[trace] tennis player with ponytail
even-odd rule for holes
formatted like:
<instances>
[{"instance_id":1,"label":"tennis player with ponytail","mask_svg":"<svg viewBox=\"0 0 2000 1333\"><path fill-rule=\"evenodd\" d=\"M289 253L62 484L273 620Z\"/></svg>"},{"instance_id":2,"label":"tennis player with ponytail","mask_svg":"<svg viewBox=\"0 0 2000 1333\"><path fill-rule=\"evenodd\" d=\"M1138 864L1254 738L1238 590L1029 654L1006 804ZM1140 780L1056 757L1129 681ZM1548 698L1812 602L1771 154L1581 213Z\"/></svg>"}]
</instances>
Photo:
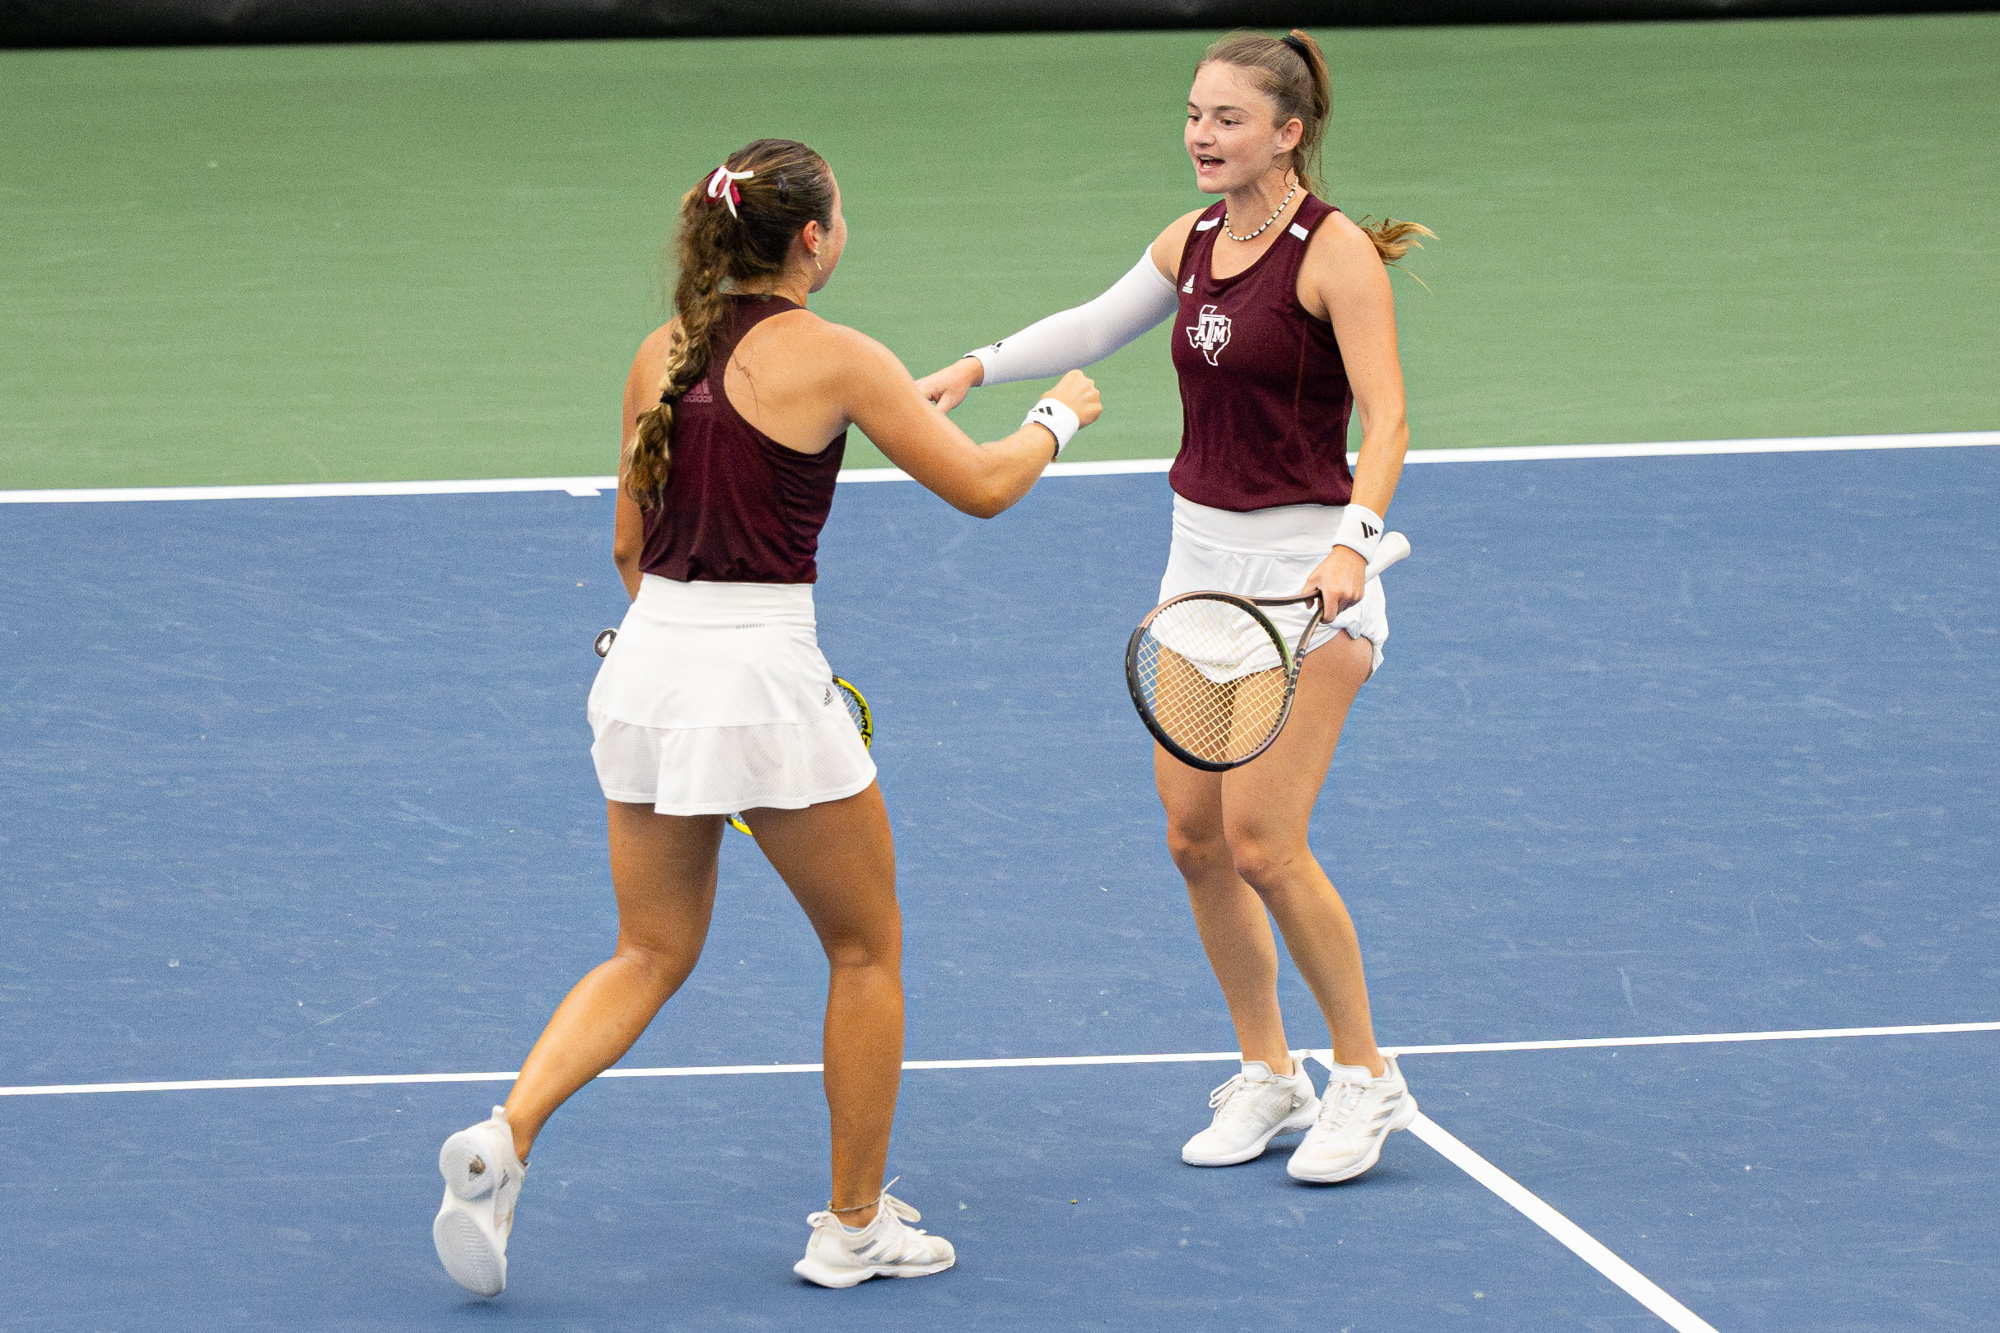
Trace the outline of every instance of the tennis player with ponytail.
<instances>
[{"instance_id":1,"label":"tennis player with ponytail","mask_svg":"<svg viewBox=\"0 0 2000 1333\"><path fill-rule=\"evenodd\" d=\"M1212 1123L1184 1145L1184 1161L1208 1167L1255 1159L1277 1135L1307 1130L1288 1167L1298 1179L1327 1183L1357 1176L1374 1165L1388 1132L1411 1124L1417 1109L1398 1068L1375 1044L1357 934L1345 906L1308 846L1308 822L1353 698L1381 661L1388 626L1381 580L1364 576L1404 461L1408 431L1386 262L1400 258L1424 228L1402 221L1364 229L1321 200L1313 169L1331 101L1327 64L1312 37L1295 30L1280 41L1242 31L1212 45L1195 68L1184 135L1199 190L1223 199L1168 225L1126 276L1094 301L1049 317L924 379L918 388L948 411L975 385L1045 377L1104 357L1170 316L1184 413L1184 436L1169 479L1175 493L1171 550L1159 597L1203 590L1272 597L1318 591L1329 623L1305 650L1289 721L1265 753L1225 773L1192 768L1156 746L1155 771L1173 859L1185 879L1202 943L1221 986L1240 1043L1243 1069L1211 1094ZM1320 1097L1286 1037L1278 1003L1273 917L1330 1030L1337 1067ZM1351 410L1365 437L1353 474L1345 446Z\"/></svg>"},{"instance_id":2,"label":"tennis player with ponytail","mask_svg":"<svg viewBox=\"0 0 2000 1333\"><path fill-rule=\"evenodd\" d=\"M919 1213L886 1193L883 1179L902 1061L901 929L892 840L873 765L816 644L812 590L818 534L828 514L849 425L859 426L899 467L959 510L989 518L1021 499L1076 430L1101 412L1095 387L1079 372L1068 373L1011 436L977 446L919 393L905 369L882 345L805 308L836 271L847 235L834 174L813 150L789 140L758 140L737 151L682 199L674 319L641 344L627 382L613 558L634 601L590 693L593 757L607 803L611 869L619 916L616 952L572 989L529 1054L504 1106L446 1141L439 1157L446 1186L433 1237L446 1270L467 1289L494 1296L506 1285L506 1248L531 1146L554 1110L625 1053L696 966L712 912L725 817L740 810L815 929L831 965L824 1034L824 1086L831 1116L832 1200L808 1218L813 1230L796 1272L821 1286L848 1287L874 1276L919 1277L951 1266L953 1246L908 1225ZM674 1139L667 1128L632 1147L634 1171L649 1171Z\"/></svg>"}]
</instances>

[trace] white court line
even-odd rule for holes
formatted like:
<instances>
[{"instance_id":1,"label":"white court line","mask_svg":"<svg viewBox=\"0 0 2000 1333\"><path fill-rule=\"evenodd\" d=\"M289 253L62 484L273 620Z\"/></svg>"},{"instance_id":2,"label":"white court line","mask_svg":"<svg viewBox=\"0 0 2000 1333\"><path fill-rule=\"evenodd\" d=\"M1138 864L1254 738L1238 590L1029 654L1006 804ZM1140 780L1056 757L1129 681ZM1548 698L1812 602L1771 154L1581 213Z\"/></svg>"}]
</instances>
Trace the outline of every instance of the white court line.
<instances>
[{"instance_id":1,"label":"white court line","mask_svg":"<svg viewBox=\"0 0 2000 1333\"><path fill-rule=\"evenodd\" d=\"M594 496L617 485L615 476L598 477L558 477L389 482L310 483L262 485L13 490L0 492L0 503L77 503L319 498L525 492L564 492L579 496Z\"/></svg>"},{"instance_id":2,"label":"white court line","mask_svg":"<svg viewBox=\"0 0 2000 1333\"><path fill-rule=\"evenodd\" d=\"M388 482L308 483L261 485L72 489L28 489L0 491L0 503L73 503L354 497L521 492L562 492L587 498L616 488L614 476L589 476ZM2000 446L2000 431L1955 432L1585 445L1565 445L1412 450L1405 460L1412 464L1540 461L1555 460L1986 446ZM1045 475L1058 477L1166 472L1173 462L1169 458L1051 463ZM910 480L909 475L897 468L843 469L837 476L845 484Z\"/></svg>"},{"instance_id":3,"label":"white court line","mask_svg":"<svg viewBox=\"0 0 2000 1333\"><path fill-rule=\"evenodd\" d=\"M1681 1035L1544 1040L1538 1041L1381 1047L1385 1054L1446 1054L1665 1045L1770 1041L1987 1031L2000 1031L2000 1022L1968 1023ZM1315 1051L1311 1054L1330 1064L1330 1052Z\"/></svg>"},{"instance_id":4,"label":"white court line","mask_svg":"<svg viewBox=\"0 0 2000 1333\"><path fill-rule=\"evenodd\" d=\"M2000 1022L1968 1023L1736 1033L1646 1036L1424 1046L1382 1047L1385 1054L1446 1054L1602 1047L1691 1044L1993 1031L2000 1030ZM496 1071L32 1085L0 1086L0 1097L133 1092L194 1091L512 1081L518 1071ZM1240 1058L1238 1052L1209 1052L905 1061L905 1070L1017 1068L1232 1061ZM819 1063L774 1064L607 1069L600 1078L639 1078L821 1072ZM1331 1050L1308 1052L1323 1064L1332 1065Z\"/></svg>"},{"instance_id":5,"label":"white court line","mask_svg":"<svg viewBox=\"0 0 2000 1333\"><path fill-rule=\"evenodd\" d=\"M136 1092L200 1091L473 1082L510 1082L519 1076L517 1071L360 1075L41 1085L0 1087L0 1097ZM938 1070L1239 1061L1239 1052L1187 1053L905 1061L904 1070ZM615 1067L601 1073L600 1078L644 1078L823 1072L823 1065L818 1063L638 1068Z\"/></svg>"},{"instance_id":6,"label":"white court line","mask_svg":"<svg viewBox=\"0 0 2000 1333\"><path fill-rule=\"evenodd\" d=\"M1412 1133L1532 1221L1680 1333L1716 1333L1715 1329L1585 1231L1420 1112L1410 1127Z\"/></svg>"}]
</instances>

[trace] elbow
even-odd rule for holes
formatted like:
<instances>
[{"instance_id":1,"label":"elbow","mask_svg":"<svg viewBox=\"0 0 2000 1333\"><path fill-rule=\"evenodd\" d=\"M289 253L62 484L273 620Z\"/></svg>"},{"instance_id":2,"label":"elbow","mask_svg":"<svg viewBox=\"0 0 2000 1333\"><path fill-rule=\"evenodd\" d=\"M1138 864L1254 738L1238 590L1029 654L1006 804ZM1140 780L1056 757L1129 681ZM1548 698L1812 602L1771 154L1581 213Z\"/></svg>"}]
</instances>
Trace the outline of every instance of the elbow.
<instances>
[{"instance_id":1,"label":"elbow","mask_svg":"<svg viewBox=\"0 0 2000 1333\"><path fill-rule=\"evenodd\" d=\"M629 580L637 575L643 552L643 543L621 539L614 541L613 554L614 564L622 576Z\"/></svg>"},{"instance_id":2,"label":"elbow","mask_svg":"<svg viewBox=\"0 0 2000 1333\"><path fill-rule=\"evenodd\" d=\"M1010 506L1002 501L983 500L978 502L964 502L957 506L961 512L983 520L994 518Z\"/></svg>"},{"instance_id":3,"label":"elbow","mask_svg":"<svg viewBox=\"0 0 2000 1333\"><path fill-rule=\"evenodd\" d=\"M962 512L979 519L992 519L1010 508L1017 498L999 483L988 482L980 485L959 498L953 504Z\"/></svg>"},{"instance_id":4,"label":"elbow","mask_svg":"<svg viewBox=\"0 0 2000 1333\"><path fill-rule=\"evenodd\" d=\"M1408 427L1406 411L1401 403L1381 404L1357 403L1356 415L1362 430L1364 442L1379 440L1407 439Z\"/></svg>"}]
</instances>

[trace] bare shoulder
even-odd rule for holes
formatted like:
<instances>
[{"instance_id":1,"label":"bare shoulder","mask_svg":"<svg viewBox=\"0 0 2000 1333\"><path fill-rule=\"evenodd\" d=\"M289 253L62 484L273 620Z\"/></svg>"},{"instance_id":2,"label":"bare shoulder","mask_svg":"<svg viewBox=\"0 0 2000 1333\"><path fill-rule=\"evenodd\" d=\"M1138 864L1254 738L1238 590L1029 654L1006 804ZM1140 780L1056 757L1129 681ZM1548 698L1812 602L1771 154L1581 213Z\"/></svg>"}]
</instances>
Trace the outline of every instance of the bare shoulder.
<instances>
[{"instance_id":1,"label":"bare shoulder","mask_svg":"<svg viewBox=\"0 0 2000 1333\"><path fill-rule=\"evenodd\" d=\"M634 357L631 376L634 381L649 382L656 385L663 375L679 325L677 317L657 328L642 341Z\"/></svg>"},{"instance_id":2,"label":"bare shoulder","mask_svg":"<svg viewBox=\"0 0 2000 1333\"><path fill-rule=\"evenodd\" d=\"M1335 211L1316 228L1307 249L1306 264L1328 274L1368 275L1383 270L1381 257L1370 234L1342 212Z\"/></svg>"},{"instance_id":3,"label":"bare shoulder","mask_svg":"<svg viewBox=\"0 0 2000 1333\"><path fill-rule=\"evenodd\" d=\"M1193 210L1176 219L1163 230L1149 249L1156 267L1170 279L1177 278L1181 258L1194 225L1207 207Z\"/></svg>"},{"instance_id":4,"label":"bare shoulder","mask_svg":"<svg viewBox=\"0 0 2000 1333\"><path fill-rule=\"evenodd\" d=\"M807 309L803 308L772 317L766 324L786 340L787 352L810 357L826 371L826 377L836 377L881 366L885 361L900 368L900 363L883 344L854 328L827 320Z\"/></svg>"}]
</instances>

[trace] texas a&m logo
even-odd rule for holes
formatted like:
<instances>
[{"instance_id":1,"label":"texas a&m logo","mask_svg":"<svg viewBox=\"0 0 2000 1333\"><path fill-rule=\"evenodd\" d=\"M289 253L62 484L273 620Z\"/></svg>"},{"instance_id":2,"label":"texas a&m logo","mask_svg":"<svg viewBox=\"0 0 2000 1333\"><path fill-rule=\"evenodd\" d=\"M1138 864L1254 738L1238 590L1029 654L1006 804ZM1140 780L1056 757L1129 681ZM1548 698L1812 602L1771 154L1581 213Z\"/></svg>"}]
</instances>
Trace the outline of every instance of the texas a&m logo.
<instances>
[{"instance_id":1,"label":"texas a&m logo","mask_svg":"<svg viewBox=\"0 0 2000 1333\"><path fill-rule=\"evenodd\" d=\"M1217 356L1229 341L1231 333L1231 321L1227 316L1216 313L1216 305L1208 304L1201 308L1197 324L1186 329L1190 344L1202 353L1210 365L1218 365Z\"/></svg>"}]
</instances>

